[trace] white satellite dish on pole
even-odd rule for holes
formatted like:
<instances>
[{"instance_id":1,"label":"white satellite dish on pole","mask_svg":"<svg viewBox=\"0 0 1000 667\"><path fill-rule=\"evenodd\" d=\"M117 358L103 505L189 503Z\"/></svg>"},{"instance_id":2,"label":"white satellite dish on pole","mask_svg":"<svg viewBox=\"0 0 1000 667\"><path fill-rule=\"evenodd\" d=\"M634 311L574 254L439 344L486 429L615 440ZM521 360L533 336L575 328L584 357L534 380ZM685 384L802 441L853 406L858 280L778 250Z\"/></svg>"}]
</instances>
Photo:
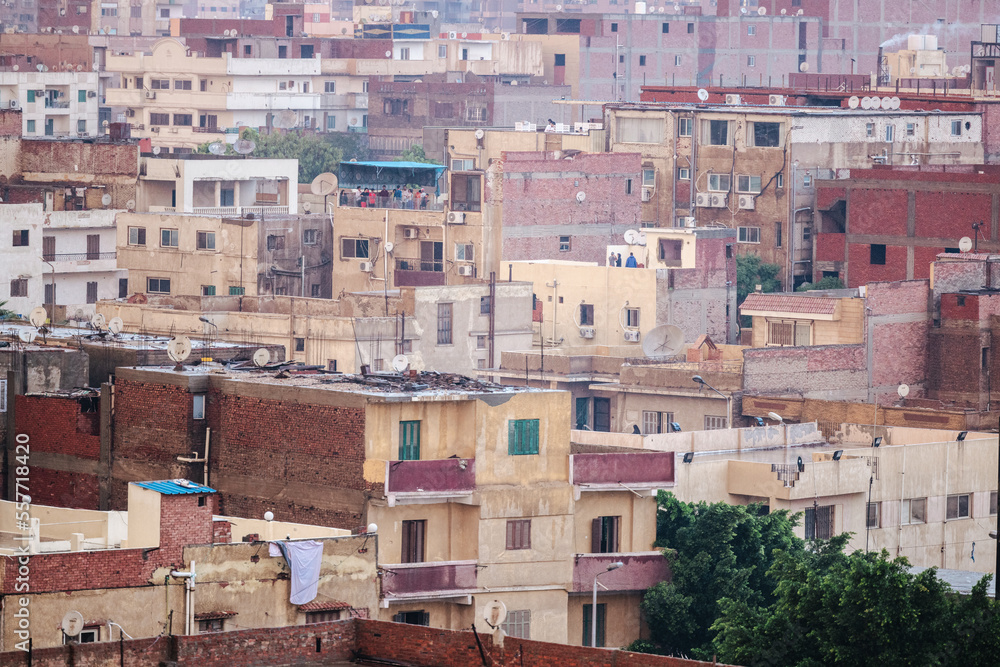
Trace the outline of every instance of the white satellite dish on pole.
<instances>
[{"instance_id":1,"label":"white satellite dish on pole","mask_svg":"<svg viewBox=\"0 0 1000 667\"><path fill-rule=\"evenodd\" d=\"M283 110L274 115L272 123L275 127L282 129L290 129L296 126L298 122L298 117L296 112L292 110Z\"/></svg>"},{"instance_id":2,"label":"white satellite dish on pole","mask_svg":"<svg viewBox=\"0 0 1000 667\"><path fill-rule=\"evenodd\" d=\"M624 232L623 237L627 244L632 245L640 245L640 234L637 230L629 229Z\"/></svg>"},{"instance_id":3,"label":"white satellite dish on pole","mask_svg":"<svg viewBox=\"0 0 1000 667\"><path fill-rule=\"evenodd\" d=\"M311 193L318 196L325 196L333 193L339 183L338 177L332 173L327 172L320 174L314 178L310 186Z\"/></svg>"},{"instance_id":4,"label":"white satellite dish on pole","mask_svg":"<svg viewBox=\"0 0 1000 667\"><path fill-rule=\"evenodd\" d=\"M679 353L684 343L684 335L682 330L674 325L661 325L655 327L647 333L642 342L643 353L648 357L666 357L673 356Z\"/></svg>"},{"instance_id":5,"label":"white satellite dish on pole","mask_svg":"<svg viewBox=\"0 0 1000 667\"><path fill-rule=\"evenodd\" d=\"M576 195L576 200L578 203L582 203L585 201L586 197L586 193L583 191L579 191Z\"/></svg>"},{"instance_id":6,"label":"white satellite dish on pole","mask_svg":"<svg viewBox=\"0 0 1000 667\"><path fill-rule=\"evenodd\" d=\"M709 94L707 90L702 88L697 91L697 95L700 101L704 102L708 100Z\"/></svg>"},{"instance_id":7,"label":"white satellite dish on pole","mask_svg":"<svg viewBox=\"0 0 1000 667\"><path fill-rule=\"evenodd\" d=\"M271 353L265 348L261 348L256 350L252 358L253 364L260 369L270 363L271 359Z\"/></svg>"},{"instance_id":8,"label":"white satellite dish on pole","mask_svg":"<svg viewBox=\"0 0 1000 667\"><path fill-rule=\"evenodd\" d=\"M409 362L407 357L403 354L399 354L393 358L391 363L394 370L398 373L402 373L406 371L409 366Z\"/></svg>"},{"instance_id":9,"label":"white satellite dish on pole","mask_svg":"<svg viewBox=\"0 0 1000 667\"><path fill-rule=\"evenodd\" d=\"M970 251L973 247L973 243L971 238L967 237L962 237L959 242L959 248L960 252L965 253Z\"/></svg>"},{"instance_id":10,"label":"white satellite dish on pole","mask_svg":"<svg viewBox=\"0 0 1000 667\"><path fill-rule=\"evenodd\" d=\"M223 155L226 151L226 147L223 143L219 142L213 142L208 146L208 150L210 154L217 155Z\"/></svg>"},{"instance_id":11,"label":"white satellite dish on pole","mask_svg":"<svg viewBox=\"0 0 1000 667\"><path fill-rule=\"evenodd\" d=\"M495 629L502 625L506 618L507 614L507 609L504 603L498 600L495 600L484 605L482 616L485 621L490 627Z\"/></svg>"},{"instance_id":12,"label":"white satellite dish on pole","mask_svg":"<svg viewBox=\"0 0 1000 667\"><path fill-rule=\"evenodd\" d=\"M175 370L182 370L182 363L190 356L192 349L192 345L190 339L185 336L179 336L170 340L167 345L167 353L169 358L177 364Z\"/></svg>"},{"instance_id":13,"label":"white satellite dish on pole","mask_svg":"<svg viewBox=\"0 0 1000 667\"><path fill-rule=\"evenodd\" d=\"M860 98L857 96L851 96L848 101L848 105L850 109L857 109L860 104Z\"/></svg>"},{"instance_id":14,"label":"white satellite dish on pole","mask_svg":"<svg viewBox=\"0 0 1000 667\"><path fill-rule=\"evenodd\" d=\"M33 342L37 336L37 331L29 329L24 329L18 334L21 341L27 344L29 344Z\"/></svg>"},{"instance_id":15,"label":"white satellite dish on pole","mask_svg":"<svg viewBox=\"0 0 1000 667\"><path fill-rule=\"evenodd\" d=\"M101 201L103 206L107 206L111 204L112 202L112 198L110 194L105 193L102 197Z\"/></svg>"},{"instance_id":16,"label":"white satellite dish on pole","mask_svg":"<svg viewBox=\"0 0 1000 667\"><path fill-rule=\"evenodd\" d=\"M255 151L256 145L254 141L247 139L239 139L234 143L233 147L236 152L242 155L247 155Z\"/></svg>"},{"instance_id":17,"label":"white satellite dish on pole","mask_svg":"<svg viewBox=\"0 0 1000 667\"><path fill-rule=\"evenodd\" d=\"M900 398L906 398L910 392L910 388L906 383L898 385L897 392Z\"/></svg>"},{"instance_id":18,"label":"white satellite dish on pole","mask_svg":"<svg viewBox=\"0 0 1000 667\"><path fill-rule=\"evenodd\" d=\"M108 331L113 334L116 335L122 332L124 328L124 323L122 318L116 316L109 320L108 325Z\"/></svg>"},{"instance_id":19,"label":"white satellite dish on pole","mask_svg":"<svg viewBox=\"0 0 1000 667\"><path fill-rule=\"evenodd\" d=\"M82 631L84 627L84 618L80 612L71 610L66 613L62 619L61 624L61 628L64 634L69 637L77 637Z\"/></svg>"},{"instance_id":20,"label":"white satellite dish on pole","mask_svg":"<svg viewBox=\"0 0 1000 667\"><path fill-rule=\"evenodd\" d=\"M96 313L91 319L91 324L96 330L100 330L104 328L106 323L104 315L100 313Z\"/></svg>"},{"instance_id":21,"label":"white satellite dish on pole","mask_svg":"<svg viewBox=\"0 0 1000 667\"><path fill-rule=\"evenodd\" d=\"M47 317L47 312L44 307L38 306L40 307L33 308L29 315L29 321L34 327L39 328L45 325Z\"/></svg>"}]
</instances>

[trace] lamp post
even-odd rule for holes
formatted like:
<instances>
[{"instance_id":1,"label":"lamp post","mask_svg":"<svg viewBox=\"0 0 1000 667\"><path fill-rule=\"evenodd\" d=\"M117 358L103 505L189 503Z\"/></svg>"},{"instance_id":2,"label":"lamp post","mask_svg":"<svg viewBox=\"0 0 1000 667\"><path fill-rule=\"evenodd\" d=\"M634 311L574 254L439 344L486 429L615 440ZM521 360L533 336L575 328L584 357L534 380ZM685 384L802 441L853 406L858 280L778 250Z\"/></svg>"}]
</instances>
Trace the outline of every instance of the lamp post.
<instances>
[{"instance_id":1,"label":"lamp post","mask_svg":"<svg viewBox=\"0 0 1000 667\"><path fill-rule=\"evenodd\" d=\"M594 578L592 605L591 628L591 647L596 647L597 629L596 630L597 620L597 589L599 576L607 572L615 570L622 567L625 564L619 560L608 565L606 570L598 573Z\"/></svg>"},{"instance_id":2,"label":"lamp post","mask_svg":"<svg viewBox=\"0 0 1000 667\"><path fill-rule=\"evenodd\" d=\"M731 395L727 395L716 389L705 381L700 375L694 375L691 380L703 387L707 387L722 397L726 399L727 403L727 427L731 429L733 427L732 423L733 419L731 403Z\"/></svg>"}]
</instances>

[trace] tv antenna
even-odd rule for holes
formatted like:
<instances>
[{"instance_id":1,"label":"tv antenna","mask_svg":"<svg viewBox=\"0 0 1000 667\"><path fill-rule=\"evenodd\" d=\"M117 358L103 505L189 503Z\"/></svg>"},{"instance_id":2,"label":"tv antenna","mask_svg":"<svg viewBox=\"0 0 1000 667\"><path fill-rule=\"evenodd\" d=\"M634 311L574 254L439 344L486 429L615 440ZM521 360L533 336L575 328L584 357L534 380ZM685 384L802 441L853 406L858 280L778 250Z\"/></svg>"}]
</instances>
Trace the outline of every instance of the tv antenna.
<instances>
[{"instance_id":1,"label":"tv antenna","mask_svg":"<svg viewBox=\"0 0 1000 667\"><path fill-rule=\"evenodd\" d=\"M643 353L648 357L670 357L679 353L684 343L684 333L677 325L657 325L645 335L642 342Z\"/></svg>"},{"instance_id":2,"label":"tv antenna","mask_svg":"<svg viewBox=\"0 0 1000 667\"><path fill-rule=\"evenodd\" d=\"M583 191L579 191L576 195L576 200L578 203L582 203L585 201L586 197L586 193Z\"/></svg>"},{"instance_id":3,"label":"tv antenna","mask_svg":"<svg viewBox=\"0 0 1000 667\"><path fill-rule=\"evenodd\" d=\"M168 357L177 364L173 370L178 371L183 370L183 362L190 356L192 349L192 345L190 339L185 336L179 336L170 340L167 345L167 351Z\"/></svg>"}]
</instances>

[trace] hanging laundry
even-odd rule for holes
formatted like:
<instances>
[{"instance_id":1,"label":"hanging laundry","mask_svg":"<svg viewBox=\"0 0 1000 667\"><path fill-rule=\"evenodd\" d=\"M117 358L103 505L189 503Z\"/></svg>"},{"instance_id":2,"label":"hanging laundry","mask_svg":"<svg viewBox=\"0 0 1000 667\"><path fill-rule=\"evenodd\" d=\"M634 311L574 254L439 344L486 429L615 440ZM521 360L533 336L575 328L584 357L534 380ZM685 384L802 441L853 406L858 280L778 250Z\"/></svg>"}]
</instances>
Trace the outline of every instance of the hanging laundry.
<instances>
[{"instance_id":1,"label":"hanging laundry","mask_svg":"<svg viewBox=\"0 0 1000 667\"><path fill-rule=\"evenodd\" d=\"M315 599L318 593L318 585L322 560L323 543L315 541L281 541L271 544L270 551L276 544L289 566L291 580L290 603L296 605L308 603Z\"/></svg>"}]
</instances>

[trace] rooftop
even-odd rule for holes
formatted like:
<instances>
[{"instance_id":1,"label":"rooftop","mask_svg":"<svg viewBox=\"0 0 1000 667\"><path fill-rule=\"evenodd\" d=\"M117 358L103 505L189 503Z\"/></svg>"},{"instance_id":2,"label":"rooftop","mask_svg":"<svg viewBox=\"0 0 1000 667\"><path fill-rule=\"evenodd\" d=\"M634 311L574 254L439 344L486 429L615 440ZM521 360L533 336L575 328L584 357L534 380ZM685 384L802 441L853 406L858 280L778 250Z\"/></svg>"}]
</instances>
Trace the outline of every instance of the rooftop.
<instances>
[{"instance_id":1,"label":"rooftop","mask_svg":"<svg viewBox=\"0 0 1000 667\"><path fill-rule=\"evenodd\" d=\"M175 479L170 480L139 482L134 483L138 486L147 489L152 490L164 495L186 495L208 493L215 493L215 489L184 479Z\"/></svg>"}]
</instances>

